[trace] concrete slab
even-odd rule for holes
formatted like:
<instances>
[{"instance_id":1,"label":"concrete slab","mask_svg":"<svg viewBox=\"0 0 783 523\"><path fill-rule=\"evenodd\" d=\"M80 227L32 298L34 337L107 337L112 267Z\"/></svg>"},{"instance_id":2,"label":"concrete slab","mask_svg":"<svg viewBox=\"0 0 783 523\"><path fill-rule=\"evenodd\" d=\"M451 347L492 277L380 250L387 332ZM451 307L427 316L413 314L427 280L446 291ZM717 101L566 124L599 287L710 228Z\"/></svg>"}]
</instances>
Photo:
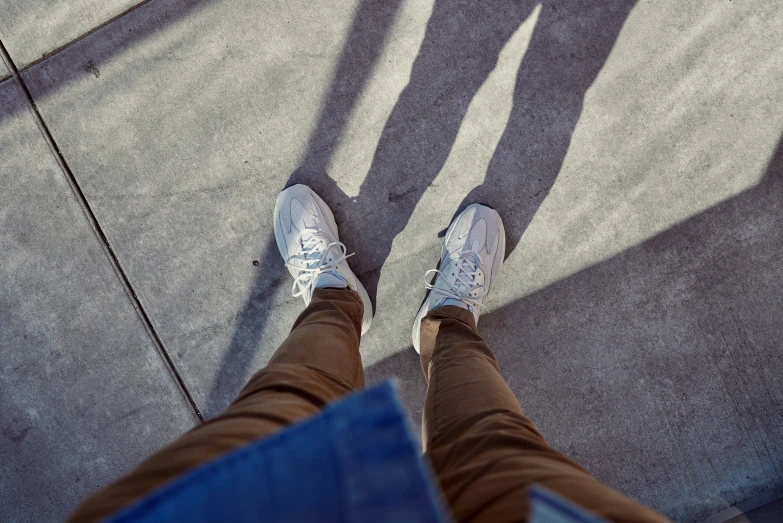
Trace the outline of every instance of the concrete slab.
<instances>
[{"instance_id":1,"label":"concrete slab","mask_svg":"<svg viewBox=\"0 0 783 523\"><path fill-rule=\"evenodd\" d=\"M21 2L10 0L0 0L0 39L6 47L15 63L20 69L89 32L95 28L120 15L141 1L139 0L75 0L64 2L53 0L28 0Z\"/></svg>"},{"instance_id":2,"label":"concrete slab","mask_svg":"<svg viewBox=\"0 0 783 523\"><path fill-rule=\"evenodd\" d=\"M196 401L209 417L218 413L282 340L303 304L289 295L290 281L272 242L271 214L276 193L292 180L310 183L334 207L354 267L377 300L377 317L362 346L370 380L400 376L415 424L420 415L425 386L409 342L410 324L423 294L422 276L438 259L439 233L462 204L479 200L497 207L505 219L511 252L481 328L495 347L511 386L548 437L608 483L681 521L696 520L753 494L775 478L782 454L772 444L779 433L778 419L760 420L757 412L779 412L768 374L780 316L773 251L781 242L768 227L778 216L759 203L763 227L738 211L715 211L760 187L783 128L783 64L777 48L783 34L783 8L771 0L751 5L614 0L593 8L582 2L483 2L478 5L438 1L287 2L270 6L260 27L254 2L155 0L28 71L23 75ZM754 315L721 322L731 305L750 301ZM725 260L723 226L732 226L736 242ZM738 274L755 287L751 297L729 277Z\"/></svg>"},{"instance_id":3,"label":"concrete slab","mask_svg":"<svg viewBox=\"0 0 783 523\"><path fill-rule=\"evenodd\" d=\"M144 328L28 109L26 97L14 79L0 84L0 177L3 187L0 202L0 393L0 521L61 521L88 494L135 466L139 461L195 424L193 415Z\"/></svg>"}]
</instances>

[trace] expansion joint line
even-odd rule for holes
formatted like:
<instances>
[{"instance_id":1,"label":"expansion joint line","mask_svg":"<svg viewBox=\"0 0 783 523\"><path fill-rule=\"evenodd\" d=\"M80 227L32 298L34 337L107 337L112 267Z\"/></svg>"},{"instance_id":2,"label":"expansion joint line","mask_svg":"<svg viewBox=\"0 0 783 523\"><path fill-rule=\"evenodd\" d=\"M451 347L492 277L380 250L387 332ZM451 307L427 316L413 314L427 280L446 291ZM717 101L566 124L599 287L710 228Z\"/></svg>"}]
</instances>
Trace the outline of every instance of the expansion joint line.
<instances>
[{"instance_id":1,"label":"expansion joint line","mask_svg":"<svg viewBox=\"0 0 783 523\"><path fill-rule=\"evenodd\" d=\"M44 120L27 86L2 42L0 40L0 56L12 74L13 78L23 90L28 103L30 112L62 171L87 220L104 251L109 261L154 345L190 408L194 417L200 422L204 422L205 418L197 405L164 345L160 336L151 321L106 235L96 217L80 186Z\"/></svg>"}]
</instances>

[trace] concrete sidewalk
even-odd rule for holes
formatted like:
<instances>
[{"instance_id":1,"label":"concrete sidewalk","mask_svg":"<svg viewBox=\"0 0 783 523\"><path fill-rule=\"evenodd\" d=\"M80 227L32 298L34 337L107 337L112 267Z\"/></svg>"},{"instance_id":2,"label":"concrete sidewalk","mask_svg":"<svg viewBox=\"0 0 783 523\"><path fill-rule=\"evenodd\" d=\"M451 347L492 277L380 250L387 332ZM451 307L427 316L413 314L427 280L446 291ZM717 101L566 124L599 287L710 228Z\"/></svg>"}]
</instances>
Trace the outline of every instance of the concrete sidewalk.
<instances>
[{"instance_id":1,"label":"concrete sidewalk","mask_svg":"<svg viewBox=\"0 0 783 523\"><path fill-rule=\"evenodd\" d=\"M438 259L440 233L460 206L478 200L497 208L505 220L510 254L480 324L521 404L554 446L572 456L601 480L678 521L698 521L750 499L783 491L783 257L783 52L783 5L772 0L753 2L607 0L591 8L587 2L384 0L257 2L249 0L80 0L73 2L0 0L0 39L9 56L9 70L0 72L0 249L0 521L61 520L81 499L202 419L217 415L284 338L302 307L272 241L271 215L277 193L292 180L311 184L333 208L355 269L376 301L376 320L361 344L370 381L396 376L417 429L426 387L409 339L411 321L424 294L423 275Z\"/></svg>"}]
</instances>

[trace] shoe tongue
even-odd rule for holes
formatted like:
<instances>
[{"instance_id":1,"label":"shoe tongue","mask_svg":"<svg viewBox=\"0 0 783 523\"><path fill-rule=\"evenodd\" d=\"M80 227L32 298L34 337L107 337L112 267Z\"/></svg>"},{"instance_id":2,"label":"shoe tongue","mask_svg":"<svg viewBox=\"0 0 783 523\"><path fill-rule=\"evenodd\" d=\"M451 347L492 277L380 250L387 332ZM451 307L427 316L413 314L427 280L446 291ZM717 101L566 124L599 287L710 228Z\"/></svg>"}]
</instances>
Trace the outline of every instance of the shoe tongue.
<instances>
[{"instance_id":1,"label":"shoe tongue","mask_svg":"<svg viewBox=\"0 0 783 523\"><path fill-rule=\"evenodd\" d=\"M316 279L313 285L314 288L344 288L348 287L347 281L340 276L336 271L329 271L320 274Z\"/></svg>"},{"instance_id":2,"label":"shoe tongue","mask_svg":"<svg viewBox=\"0 0 783 523\"><path fill-rule=\"evenodd\" d=\"M460 293L467 293L468 289L466 285L465 285L460 281L455 279L453 283Z\"/></svg>"},{"instance_id":3,"label":"shoe tongue","mask_svg":"<svg viewBox=\"0 0 783 523\"><path fill-rule=\"evenodd\" d=\"M312 267L312 263L316 261L321 257L322 251L326 245L322 239L314 238L311 236L302 236L302 242L303 248L306 243L309 250L303 253L303 258L309 267ZM317 240L317 243L313 244L308 243L313 239Z\"/></svg>"},{"instance_id":4,"label":"shoe tongue","mask_svg":"<svg viewBox=\"0 0 783 523\"><path fill-rule=\"evenodd\" d=\"M478 241L474 241L471 247L470 253L466 255L464 259L469 261L477 266L478 266L479 262L478 254L480 246Z\"/></svg>"},{"instance_id":5,"label":"shoe tongue","mask_svg":"<svg viewBox=\"0 0 783 523\"><path fill-rule=\"evenodd\" d=\"M459 269L467 270L472 272L472 267L465 262L468 261L477 267L479 261L477 256L472 251L461 260L455 261L455 265L454 269L457 273L457 275L468 281L471 279ZM468 287L455 277L452 283L462 292L468 291Z\"/></svg>"},{"instance_id":6,"label":"shoe tongue","mask_svg":"<svg viewBox=\"0 0 783 523\"><path fill-rule=\"evenodd\" d=\"M348 287L347 281L334 268L321 273L313 283L313 288L344 288ZM335 259L339 256L339 248L332 246L328 251L324 252L321 261L325 264L329 263L330 258ZM317 259L321 257L320 253L313 256Z\"/></svg>"}]
</instances>

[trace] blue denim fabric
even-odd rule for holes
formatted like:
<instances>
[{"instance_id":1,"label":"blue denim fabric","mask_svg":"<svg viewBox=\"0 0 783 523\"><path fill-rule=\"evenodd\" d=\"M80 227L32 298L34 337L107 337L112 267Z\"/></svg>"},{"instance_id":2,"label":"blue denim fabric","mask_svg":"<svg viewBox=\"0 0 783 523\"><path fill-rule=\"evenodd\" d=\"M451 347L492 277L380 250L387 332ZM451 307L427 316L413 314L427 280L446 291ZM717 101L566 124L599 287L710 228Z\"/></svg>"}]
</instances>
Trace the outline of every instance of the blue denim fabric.
<instances>
[{"instance_id":1,"label":"blue denim fabric","mask_svg":"<svg viewBox=\"0 0 783 523\"><path fill-rule=\"evenodd\" d=\"M351 396L325 409L319 414L270 437L263 439L204 464L113 516L111 522L273 522L336 521L345 522L445 522L451 519L421 457L392 384L387 382ZM591 522L595 520L579 518L580 510L545 492L530 497L533 503L543 503L540 522ZM530 516L537 514L534 506Z\"/></svg>"},{"instance_id":2,"label":"blue denim fabric","mask_svg":"<svg viewBox=\"0 0 783 523\"><path fill-rule=\"evenodd\" d=\"M347 398L323 410L320 414L269 437L227 454L190 472L117 514L109 521L118 522L248 522L253 521L442 522L450 519L422 461L392 384L387 382Z\"/></svg>"}]
</instances>

